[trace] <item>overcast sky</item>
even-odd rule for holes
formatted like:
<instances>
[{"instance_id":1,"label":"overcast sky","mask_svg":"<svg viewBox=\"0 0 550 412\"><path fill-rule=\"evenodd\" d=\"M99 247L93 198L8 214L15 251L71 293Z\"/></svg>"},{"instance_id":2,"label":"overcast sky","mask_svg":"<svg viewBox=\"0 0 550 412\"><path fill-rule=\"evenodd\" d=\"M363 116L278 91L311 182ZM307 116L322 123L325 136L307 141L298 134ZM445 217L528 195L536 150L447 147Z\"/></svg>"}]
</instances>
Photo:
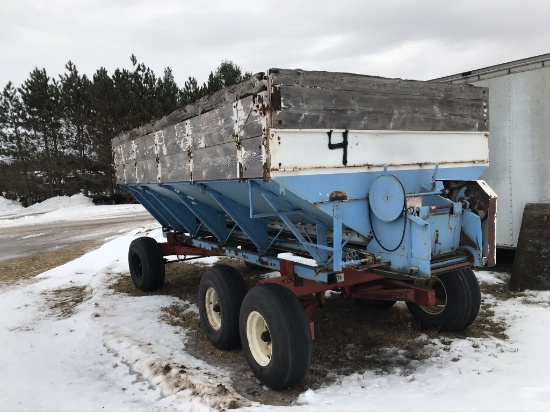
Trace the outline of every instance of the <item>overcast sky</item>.
<instances>
[{"instance_id":1,"label":"overcast sky","mask_svg":"<svg viewBox=\"0 0 550 412\"><path fill-rule=\"evenodd\" d=\"M45 68L50 76L58 77L70 59L81 72L90 76L103 65L110 73L116 68L131 68L129 56L133 53L160 76L166 66L172 67L180 87L189 75L203 82L223 59L232 60L247 71L258 72L273 67L352 72L373 75L414 79L430 79L550 52L550 0L455 0L402 0L263 1L233 0L142 0L0 0L0 88L10 80L18 87L35 67Z\"/></svg>"}]
</instances>

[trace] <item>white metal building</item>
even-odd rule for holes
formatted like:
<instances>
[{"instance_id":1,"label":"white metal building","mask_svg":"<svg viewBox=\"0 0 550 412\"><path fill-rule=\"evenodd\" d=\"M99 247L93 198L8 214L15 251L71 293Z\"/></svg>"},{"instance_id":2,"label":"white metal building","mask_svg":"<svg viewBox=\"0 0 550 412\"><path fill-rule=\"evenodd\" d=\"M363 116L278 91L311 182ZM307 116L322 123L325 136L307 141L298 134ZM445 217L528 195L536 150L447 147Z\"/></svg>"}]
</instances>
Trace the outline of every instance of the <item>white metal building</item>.
<instances>
[{"instance_id":1,"label":"white metal building","mask_svg":"<svg viewBox=\"0 0 550 412\"><path fill-rule=\"evenodd\" d=\"M489 151L490 166L482 176L498 195L497 246L502 247L516 247L520 230L525 203L550 203L550 54L546 54L436 79L432 81L458 84L465 83L480 86L489 87L489 121L490 128Z\"/></svg>"}]
</instances>

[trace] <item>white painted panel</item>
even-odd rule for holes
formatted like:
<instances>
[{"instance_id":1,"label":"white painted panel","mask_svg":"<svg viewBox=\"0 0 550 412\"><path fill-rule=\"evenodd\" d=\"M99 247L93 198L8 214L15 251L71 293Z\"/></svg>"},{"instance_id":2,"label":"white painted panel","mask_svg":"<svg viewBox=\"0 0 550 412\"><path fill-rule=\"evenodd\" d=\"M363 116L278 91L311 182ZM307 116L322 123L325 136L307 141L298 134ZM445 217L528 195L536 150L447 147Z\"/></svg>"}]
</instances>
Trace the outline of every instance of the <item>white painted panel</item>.
<instances>
[{"instance_id":1,"label":"white painted panel","mask_svg":"<svg viewBox=\"0 0 550 412\"><path fill-rule=\"evenodd\" d=\"M499 209L497 233L497 246L516 246L520 229L525 203L550 203L550 108L548 102L550 98L550 67L517 73L472 83L477 86L489 87L490 95L489 103L491 139L489 144L491 165L482 177L495 191L499 198Z\"/></svg>"},{"instance_id":2,"label":"white painted panel","mask_svg":"<svg viewBox=\"0 0 550 412\"><path fill-rule=\"evenodd\" d=\"M430 132L349 130L347 140L347 151L338 145L343 142L343 130L333 130L332 135L332 150L329 146L328 130L282 130L272 129L270 135L271 171L280 171L314 169L345 168L348 172L350 167L379 166L383 165L394 166L428 164L438 163L442 165L472 163L482 165L488 163L488 134L481 132Z\"/></svg>"}]
</instances>

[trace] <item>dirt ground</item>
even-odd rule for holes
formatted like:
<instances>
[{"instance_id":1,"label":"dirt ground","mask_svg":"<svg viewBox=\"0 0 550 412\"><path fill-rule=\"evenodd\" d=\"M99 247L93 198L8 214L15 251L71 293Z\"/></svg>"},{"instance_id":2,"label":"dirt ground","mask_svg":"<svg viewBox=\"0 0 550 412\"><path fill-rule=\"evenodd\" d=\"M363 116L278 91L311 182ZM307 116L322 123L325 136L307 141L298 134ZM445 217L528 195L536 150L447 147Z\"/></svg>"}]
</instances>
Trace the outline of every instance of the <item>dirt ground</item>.
<instances>
[{"instance_id":1,"label":"dirt ground","mask_svg":"<svg viewBox=\"0 0 550 412\"><path fill-rule=\"evenodd\" d=\"M32 254L27 256L9 259L0 261L0 288L4 285L19 284L22 282L32 281L32 278L41 273L67 263L100 246L103 242L95 241L84 241L51 251Z\"/></svg>"},{"instance_id":2,"label":"dirt ground","mask_svg":"<svg viewBox=\"0 0 550 412\"><path fill-rule=\"evenodd\" d=\"M315 337L312 361L309 373L302 383L293 388L280 391L267 390L258 382L249 369L241 349L226 351L212 347L202 329L198 314L186 310L188 306L183 301L189 301L197 305L199 279L209 266L198 263L177 262L167 265L165 285L161 291L148 293L139 291L135 288L129 275L122 275L112 286L115 291L135 296L165 294L180 298L182 302L162 309L161 320L172 325L187 328L190 338L186 348L191 354L208 362L232 370L233 386L239 394L251 400L274 405L287 405L293 402L298 395L309 388L316 389L334 382L338 377L370 370L380 374L397 373L403 376L410 376L422 362L429 358L439 356L429 340L437 339L447 348L455 340L489 336L501 339L508 339L505 333L506 327L502 320L496 319L490 304L483 302L479 316L469 329L461 333L445 333L421 330L415 324L404 303L399 303L388 310L370 309L359 303L341 299L337 293L322 307L317 310L315 316ZM231 264L242 274L250 289L261 279L261 271L248 269L242 262L224 258L220 263ZM506 286L482 285L482 290L499 299L507 299L512 297Z\"/></svg>"}]
</instances>

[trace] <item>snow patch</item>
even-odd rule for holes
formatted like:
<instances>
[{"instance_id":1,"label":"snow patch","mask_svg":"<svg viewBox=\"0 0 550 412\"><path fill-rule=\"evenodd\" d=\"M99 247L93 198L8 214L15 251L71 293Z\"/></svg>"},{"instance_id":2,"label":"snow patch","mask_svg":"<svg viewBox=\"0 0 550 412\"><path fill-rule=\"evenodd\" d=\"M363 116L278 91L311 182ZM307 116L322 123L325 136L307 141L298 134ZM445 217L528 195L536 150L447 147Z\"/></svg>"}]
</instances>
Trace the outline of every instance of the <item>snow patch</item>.
<instances>
[{"instance_id":1,"label":"snow patch","mask_svg":"<svg viewBox=\"0 0 550 412\"><path fill-rule=\"evenodd\" d=\"M25 208L18 202L4 198L3 196L0 196L0 216L15 214L19 212Z\"/></svg>"},{"instance_id":2,"label":"snow patch","mask_svg":"<svg viewBox=\"0 0 550 412\"><path fill-rule=\"evenodd\" d=\"M41 233L37 234L34 234L21 237L21 239L27 239L39 237L44 235L47 233Z\"/></svg>"},{"instance_id":3,"label":"snow patch","mask_svg":"<svg viewBox=\"0 0 550 412\"><path fill-rule=\"evenodd\" d=\"M41 203L35 204L27 208L11 208L9 212L2 213L0 210L0 225L3 227L13 227L64 221L73 221L99 219L105 219L126 216L136 216L151 217L141 204L103 205L97 206L93 204L92 200L81 194L71 196L62 196L51 198Z\"/></svg>"}]
</instances>

